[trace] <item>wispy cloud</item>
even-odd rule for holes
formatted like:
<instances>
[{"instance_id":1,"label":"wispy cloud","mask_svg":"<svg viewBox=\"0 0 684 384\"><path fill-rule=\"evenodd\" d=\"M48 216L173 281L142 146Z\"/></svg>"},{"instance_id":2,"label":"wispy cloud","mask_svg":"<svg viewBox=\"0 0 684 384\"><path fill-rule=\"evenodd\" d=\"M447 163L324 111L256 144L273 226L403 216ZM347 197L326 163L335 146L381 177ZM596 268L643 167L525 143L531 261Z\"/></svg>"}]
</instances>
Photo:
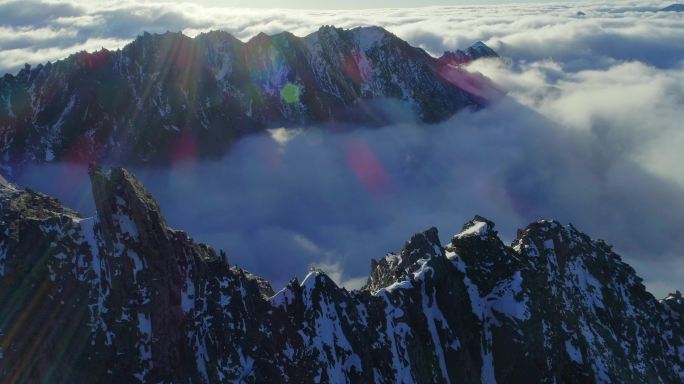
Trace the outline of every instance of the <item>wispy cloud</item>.
<instances>
[{"instance_id":1,"label":"wispy cloud","mask_svg":"<svg viewBox=\"0 0 684 384\"><path fill-rule=\"evenodd\" d=\"M558 124L510 99L479 113L463 113L442 124L431 126L400 124L377 129L361 129L345 133L329 133L312 127L284 144L267 135L246 138L236 145L223 161L198 163L175 169L133 169L158 199L171 224L187 230L198 239L227 250L232 261L282 285L293 276L303 274L308 266L335 265L339 283L367 275L371 259L397 249L414 233L434 225L440 228L444 243L475 213L494 219L505 239L512 240L516 229L542 217L571 222L592 235L606 239L630 260L643 261L640 265L656 267L678 259L684 251L684 207L682 186L655 174L632 158L633 151L618 150L598 139L594 130L572 129ZM22 176L21 182L57 195L83 211L92 213L91 205L76 188L57 190L70 172L68 164L40 167ZM373 170L380 166L388 184L381 192L358 176L356 166L348 154L349 144L362 145L375 159ZM639 270L654 287L676 286L683 276L676 270L666 274L655 268ZM69 184L85 185L77 175Z\"/></svg>"}]
</instances>

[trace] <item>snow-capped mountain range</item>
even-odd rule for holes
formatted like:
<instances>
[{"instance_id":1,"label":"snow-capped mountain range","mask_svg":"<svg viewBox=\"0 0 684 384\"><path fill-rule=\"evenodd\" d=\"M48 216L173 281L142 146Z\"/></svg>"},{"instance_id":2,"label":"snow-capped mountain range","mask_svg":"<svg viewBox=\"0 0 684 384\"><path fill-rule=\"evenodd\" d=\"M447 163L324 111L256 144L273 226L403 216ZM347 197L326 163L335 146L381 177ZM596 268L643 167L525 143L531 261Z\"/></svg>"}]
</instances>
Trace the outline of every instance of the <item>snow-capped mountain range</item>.
<instances>
[{"instance_id":1,"label":"snow-capped mountain range","mask_svg":"<svg viewBox=\"0 0 684 384\"><path fill-rule=\"evenodd\" d=\"M497 57L496 53L479 41L464 51L446 52L441 58L434 58L420 48L414 47L380 27L363 27L347 30L326 26L303 38L286 32L270 36L262 33L244 43L226 32L210 32L191 38L179 33L145 34L120 50L77 53L63 60L32 68L28 65L15 76L8 74L0 79L0 154L4 165L63 160L85 162L109 160L136 163L167 163L195 157L218 157L238 137L267 128L298 127L314 124L346 124L381 125L408 113L427 123L444 120L463 108L480 108L501 92L484 76L466 71L461 65L483 57Z\"/></svg>"},{"instance_id":2,"label":"snow-capped mountain range","mask_svg":"<svg viewBox=\"0 0 684 384\"><path fill-rule=\"evenodd\" d=\"M440 242L435 227L415 235L398 251L371 263L370 275L364 288L352 292L336 285L324 272L312 270L301 282L295 279L276 293L266 281L230 264L227 255L195 242L185 233L168 227L154 199L130 173L120 167L105 171L94 168L90 173L97 216L85 218L50 197L0 180L0 317L0 382L25 382L319 383L681 383L684 379L684 300L679 292L659 301L646 291L639 277L604 241L592 239L574 227L553 221L536 221L520 231L510 245L498 238L493 222L478 216L464 225L447 245Z\"/></svg>"}]
</instances>

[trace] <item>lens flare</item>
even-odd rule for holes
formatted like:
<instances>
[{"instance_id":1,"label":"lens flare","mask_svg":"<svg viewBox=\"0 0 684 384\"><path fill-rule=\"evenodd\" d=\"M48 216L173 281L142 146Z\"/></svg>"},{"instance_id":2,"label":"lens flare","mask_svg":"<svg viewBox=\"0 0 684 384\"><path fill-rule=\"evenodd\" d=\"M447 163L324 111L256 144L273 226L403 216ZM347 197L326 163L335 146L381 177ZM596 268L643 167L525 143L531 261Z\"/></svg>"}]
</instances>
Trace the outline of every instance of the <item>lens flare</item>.
<instances>
[{"instance_id":1,"label":"lens flare","mask_svg":"<svg viewBox=\"0 0 684 384\"><path fill-rule=\"evenodd\" d=\"M298 85L288 82L281 88L280 95L284 101L290 104L295 104L299 102L300 96L300 88Z\"/></svg>"},{"instance_id":2,"label":"lens flare","mask_svg":"<svg viewBox=\"0 0 684 384\"><path fill-rule=\"evenodd\" d=\"M191 132L185 131L171 143L171 159L174 164L181 163L191 163L197 159L198 155L198 147L197 140Z\"/></svg>"},{"instance_id":3,"label":"lens flare","mask_svg":"<svg viewBox=\"0 0 684 384\"><path fill-rule=\"evenodd\" d=\"M377 196L386 195L392 191L392 183L389 175L382 163L378 160L370 146L364 141L359 139L346 142L345 149L346 159L349 166L359 181L365 188L370 193Z\"/></svg>"}]
</instances>

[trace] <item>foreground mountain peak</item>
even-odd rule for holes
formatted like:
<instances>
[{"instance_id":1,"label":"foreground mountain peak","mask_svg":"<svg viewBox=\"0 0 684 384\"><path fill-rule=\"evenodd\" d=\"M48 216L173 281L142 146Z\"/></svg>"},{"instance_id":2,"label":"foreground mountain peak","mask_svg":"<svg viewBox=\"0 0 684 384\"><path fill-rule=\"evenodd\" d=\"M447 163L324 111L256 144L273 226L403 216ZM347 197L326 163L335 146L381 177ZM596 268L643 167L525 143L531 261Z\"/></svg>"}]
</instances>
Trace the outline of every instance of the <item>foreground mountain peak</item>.
<instances>
[{"instance_id":1,"label":"foreground mountain peak","mask_svg":"<svg viewBox=\"0 0 684 384\"><path fill-rule=\"evenodd\" d=\"M89 172L95 205L100 222L101 229L110 236L122 231L143 236L158 233L165 233L168 228L161 214L161 210L155 200L138 180L123 168L114 168L105 172L98 168L91 168Z\"/></svg>"},{"instance_id":2,"label":"foreground mountain peak","mask_svg":"<svg viewBox=\"0 0 684 384\"><path fill-rule=\"evenodd\" d=\"M0 302L6 310L0 312L0 378L4 381L97 382L377 382L381 383L414 382L681 382L684 378L684 308L679 291L658 302L647 292L633 269L626 264L602 241L592 239L572 226L541 220L520 231L509 246L498 237L492 221L476 215L447 245L441 246L436 228L413 235L400 251L373 262L367 286L355 292L340 288L323 271L313 270L300 282L296 279L275 294L266 281L237 267L229 267L226 254L194 242L185 233L167 227L155 201L133 175L121 168L104 171L93 167L91 177L98 216L85 219L49 197L2 183L0 198ZM44 318L52 319L46 329Z\"/></svg>"}]
</instances>

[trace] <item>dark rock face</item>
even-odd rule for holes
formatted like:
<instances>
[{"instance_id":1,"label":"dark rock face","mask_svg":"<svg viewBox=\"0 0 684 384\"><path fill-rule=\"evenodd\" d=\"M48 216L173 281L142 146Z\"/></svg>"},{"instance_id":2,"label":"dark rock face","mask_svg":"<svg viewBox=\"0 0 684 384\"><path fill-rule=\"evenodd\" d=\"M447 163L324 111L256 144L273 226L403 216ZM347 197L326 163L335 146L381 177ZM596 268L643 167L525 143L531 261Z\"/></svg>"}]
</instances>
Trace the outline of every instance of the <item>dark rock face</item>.
<instances>
[{"instance_id":1,"label":"dark rock face","mask_svg":"<svg viewBox=\"0 0 684 384\"><path fill-rule=\"evenodd\" d=\"M166 163L194 158L219 156L235 138L271 127L293 127L314 124L362 123L366 125L379 125L392 121L400 111L413 110L422 122L438 122L465 108L480 108L499 93L486 78L465 71L460 65L479 58L497 56L493 51L480 42L464 51L457 51L436 59L381 28L371 27L346 30L323 26L319 31L302 38L286 32L271 36L261 34L244 43L225 32L210 32L191 39L181 34L143 35L119 51L81 52L61 61L32 68L28 65L15 76L7 75L0 79L0 153L5 164L66 160L83 162L110 160L144 163Z\"/></svg>"},{"instance_id":2,"label":"dark rock face","mask_svg":"<svg viewBox=\"0 0 684 384\"><path fill-rule=\"evenodd\" d=\"M543 220L530 225L508 246L498 238L493 221L476 216L445 246L440 244L435 227L412 237L399 252L373 262L367 285L359 291L346 291L320 271L311 271L301 283L295 279L276 294L264 280L228 264L226 255L194 242L185 233L167 227L156 203L135 178L123 169L91 170L91 179L98 216L86 219L47 196L18 188L0 178L0 382L174 382L333 383L536 382L595 383L620 382L679 383L684 380L684 301L679 291L658 302L646 291L633 270L601 240L593 240L573 227Z\"/></svg>"},{"instance_id":3,"label":"dark rock face","mask_svg":"<svg viewBox=\"0 0 684 384\"><path fill-rule=\"evenodd\" d=\"M428 255L435 256L445 253L439 241L437 229L433 227L427 231L413 236L405 245L403 249L397 254L388 254L378 262L371 260L371 273L364 289L376 292L398 281L403 281L407 279L409 273L413 273L419 265L418 260L422 259Z\"/></svg>"}]
</instances>

